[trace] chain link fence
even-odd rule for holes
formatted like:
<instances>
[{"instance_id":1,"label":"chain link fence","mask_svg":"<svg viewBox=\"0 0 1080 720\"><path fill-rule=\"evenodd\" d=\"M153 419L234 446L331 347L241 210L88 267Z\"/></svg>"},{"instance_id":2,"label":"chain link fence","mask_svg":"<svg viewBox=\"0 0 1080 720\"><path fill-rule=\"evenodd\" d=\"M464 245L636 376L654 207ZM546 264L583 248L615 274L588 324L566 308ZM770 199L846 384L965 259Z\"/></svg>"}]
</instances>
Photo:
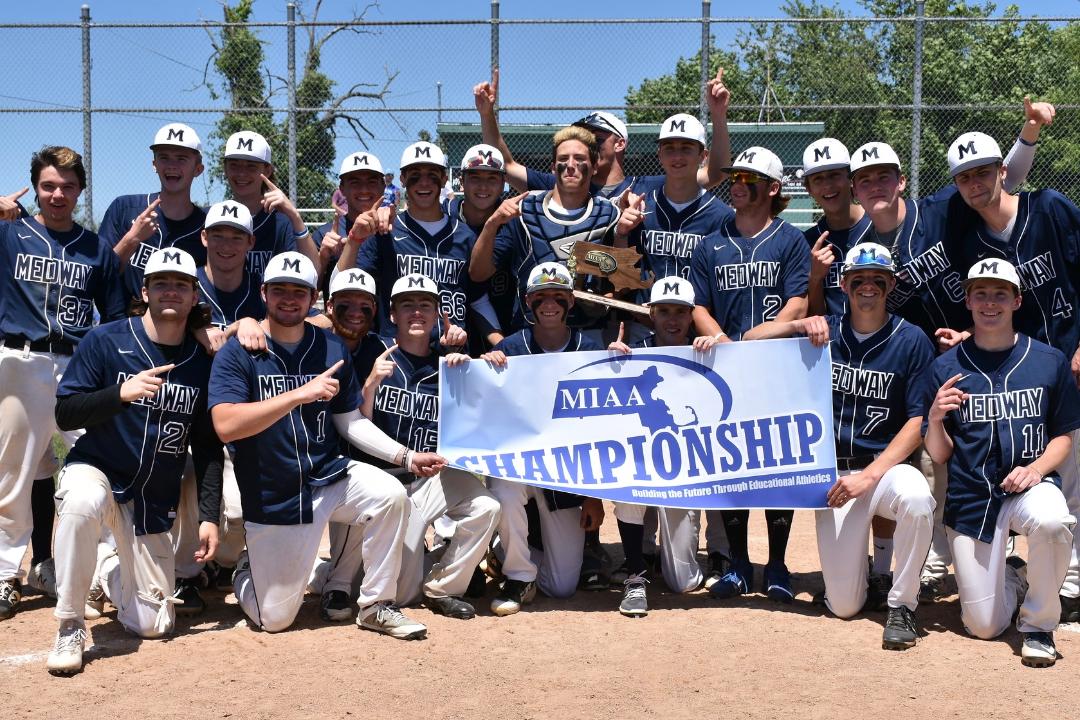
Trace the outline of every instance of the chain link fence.
<instances>
[{"instance_id":1,"label":"chain link fence","mask_svg":"<svg viewBox=\"0 0 1080 720\"><path fill-rule=\"evenodd\" d=\"M410 142L430 137L447 149L452 166L480 136L471 88L500 68L500 121L509 146L519 160L546 165L553 131L595 109L607 109L628 120L631 136L625 165L630 174L660 173L654 145L660 119L684 110L708 119L701 88L720 66L733 95L730 113L733 152L757 143L774 149L793 175L785 190L796 197L788 218L802 225L813 221L813 206L794 177L804 147L819 136L835 136L852 149L869 140L886 140L908 161L909 191L914 196L928 194L948 182L945 148L961 132L976 129L993 134L1007 152L1023 121L1023 96L1054 101L1059 118L1044 134L1028 185L1058 189L1080 202L1080 65L1080 17L983 16L984 11L941 0L891 3L902 13L895 17L848 17L824 5L815 5L816 17L772 19L712 18L708 0L700 16L644 20L512 20L499 18L499 2L491 2L492 16L452 21L373 22L362 18L308 18L290 4L287 22L247 22L251 2L235 0L221 22L95 24L89 7L72 23L0 24L0 40L14 52L50 47L48 70L11 75L0 94L0 191L27 185L27 158L43 144L69 144L84 153L92 182L83 197L83 220L95 223L114 196L157 188L148 146L156 129L167 122L186 122L203 137L205 170L193 187L193 199L206 204L226 195L220 160L222 141L235 129L257 129L271 141L277 181L317 223L334 190L339 159L360 148L375 152L387 170L396 170L401 152Z\"/></svg>"}]
</instances>

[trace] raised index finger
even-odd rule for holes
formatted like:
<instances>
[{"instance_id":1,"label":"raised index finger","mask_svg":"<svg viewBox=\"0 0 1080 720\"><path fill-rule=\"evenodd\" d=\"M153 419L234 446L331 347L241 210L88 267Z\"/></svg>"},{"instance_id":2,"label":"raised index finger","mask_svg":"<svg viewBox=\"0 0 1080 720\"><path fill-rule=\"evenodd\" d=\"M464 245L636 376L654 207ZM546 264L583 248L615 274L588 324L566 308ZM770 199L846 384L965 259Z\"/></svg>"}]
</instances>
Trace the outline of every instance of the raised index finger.
<instances>
[{"instance_id":1,"label":"raised index finger","mask_svg":"<svg viewBox=\"0 0 1080 720\"><path fill-rule=\"evenodd\" d=\"M25 187L19 191L8 196L11 200L18 200L23 196L29 191L29 187Z\"/></svg>"},{"instance_id":2,"label":"raised index finger","mask_svg":"<svg viewBox=\"0 0 1080 720\"><path fill-rule=\"evenodd\" d=\"M716 76L716 80L718 84L722 84L723 80L724 67L718 67Z\"/></svg>"},{"instance_id":3,"label":"raised index finger","mask_svg":"<svg viewBox=\"0 0 1080 720\"><path fill-rule=\"evenodd\" d=\"M957 374L951 377L942 385L942 389L946 389L951 388L958 382L966 376L962 374Z\"/></svg>"},{"instance_id":4,"label":"raised index finger","mask_svg":"<svg viewBox=\"0 0 1080 720\"><path fill-rule=\"evenodd\" d=\"M498 95L499 73L498 67L493 69L491 83L492 92L493 96L497 99Z\"/></svg>"},{"instance_id":5,"label":"raised index finger","mask_svg":"<svg viewBox=\"0 0 1080 720\"><path fill-rule=\"evenodd\" d=\"M323 374L327 376L334 375L342 366L344 362L344 359L339 359L336 363L326 370Z\"/></svg>"},{"instance_id":6,"label":"raised index finger","mask_svg":"<svg viewBox=\"0 0 1080 720\"><path fill-rule=\"evenodd\" d=\"M387 360L389 357L398 347L397 343L395 343L387 348L376 360Z\"/></svg>"},{"instance_id":7,"label":"raised index finger","mask_svg":"<svg viewBox=\"0 0 1080 720\"><path fill-rule=\"evenodd\" d=\"M266 184L270 191L277 191L280 189L264 174L260 172L260 177L262 181Z\"/></svg>"},{"instance_id":8,"label":"raised index finger","mask_svg":"<svg viewBox=\"0 0 1080 720\"><path fill-rule=\"evenodd\" d=\"M175 368L175 364L166 364L168 365L158 366L145 371L148 375L155 376L168 372Z\"/></svg>"}]
</instances>

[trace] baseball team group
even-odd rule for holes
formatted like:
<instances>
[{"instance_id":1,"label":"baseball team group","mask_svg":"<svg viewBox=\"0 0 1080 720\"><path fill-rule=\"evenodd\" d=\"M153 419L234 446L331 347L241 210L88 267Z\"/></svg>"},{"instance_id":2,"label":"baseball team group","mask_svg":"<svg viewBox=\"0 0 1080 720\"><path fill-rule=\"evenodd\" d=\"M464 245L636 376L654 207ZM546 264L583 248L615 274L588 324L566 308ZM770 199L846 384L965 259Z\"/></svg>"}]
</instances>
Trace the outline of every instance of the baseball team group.
<instances>
[{"instance_id":1,"label":"baseball team group","mask_svg":"<svg viewBox=\"0 0 1080 720\"><path fill-rule=\"evenodd\" d=\"M605 507L598 499L460 471L438 453L439 368L481 363L496 372L522 355L585 351L648 354L658 347L687 346L705 357L720 343L801 336L830 349L837 479L814 518L825 591L813 599L839 618L885 610L882 648L903 651L918 642L917 606L943 597L952 566L964 629L975 638L994 639L1015 623L1027 667L1053 666L1057 624L1080 621L1080 565L1074 527L1080 506L1077 436L1080 431L1080 209L1052 188L1020 192L1054 107L1025 99L1021 130L1008 153L977 129L959 135L942 159L954 182L925 198L906 198L904 166L893 147L873 140L851 151L834 137L812 142L793 178L773 151L756 145L731 153L727 128L728 92L721 71L704 87L713 133L693 115L675 113L661 124L655 150L663 175L626 175L627 126L610 112L594 112L553 134L550 168L534 170L514 160L498 129L498 75L472 89L484 138L460 159L461 195L445 199L449 162L438 145L420 141L405 148L396 177L371 152L355 152L341 160L336 217L313 231L277 185L267 138L245 130L226 139L221 160L230 199L199 208L190 191L207 162L197 132L180 122L164 125L149 146L160 189L114 199L95 234L73 219L87 175L77 151L49 145L32 154L29 187L0 198L0 621L15 615L27 590L54 597L58 630L46 667L55 676L81 672L88 625L111 605L121 626L143 639L170 635L177 616L204 611L203 590L231 590L252 628L274 633L291 627L308 592L319 596L319 617L402 639L423 639L428 629L401 609L421 604L436 614L468 621L481 597L495 616L513 615L536 598L622 586L621 614L647 616L649 583L724 600L759 591L780 604L796 597L785 559L794 510L765 509L769 559L757 574L748 554L748 509L705 511L613 504L624 560L617 568L598 540ZM637 249L651 288L625 291L571 263L575 243ZM783 220L785 185L799 180L824 214L804 232ZM69 449L60 468L53 448L58 436ZM703 524L708 562L697 561ZM328 533L331 557L319 557Z\"/></svg>"}]
</instances>

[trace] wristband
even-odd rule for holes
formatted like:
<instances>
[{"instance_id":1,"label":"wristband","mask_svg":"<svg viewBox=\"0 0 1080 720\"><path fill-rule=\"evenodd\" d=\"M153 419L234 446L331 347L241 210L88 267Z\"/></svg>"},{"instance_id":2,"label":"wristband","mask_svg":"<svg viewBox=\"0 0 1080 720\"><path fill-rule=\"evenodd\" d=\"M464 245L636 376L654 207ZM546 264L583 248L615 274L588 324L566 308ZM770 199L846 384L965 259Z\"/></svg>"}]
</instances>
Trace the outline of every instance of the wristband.
<instances>
[{"instance_id":1,"label":"wristband","mask_svg":"<svg viewBox=\"0 0 1080 720\"><path fill-rule=\"evenodd\" d=\"M1023 137L1018 137L1018 142L1024 145L1029 147L1033 147L1037 145L1037 141L1031 142L1026 141Z\"/></svg>"},{"instance_id":2,"label":"wristband","mask_svg":"<svg viewBox=\"0 0 1080 720\"><path fill-rule=\"evenodd\" d=\"M726 332L722 331L722 330L712 337L718 341L722 339L722 338L726 336Z\"/></svg>"},{"instance_id":3,"label":"wristband","mask_svg":"<svg viewBox=\"0 0 1080 720\"><path fill-rule=\"evenodd\" d=\"M298 233L294 231L294 239L298 240L311 235L311 229L305 226L304 230Z\"/></svg>"}]
</instances>

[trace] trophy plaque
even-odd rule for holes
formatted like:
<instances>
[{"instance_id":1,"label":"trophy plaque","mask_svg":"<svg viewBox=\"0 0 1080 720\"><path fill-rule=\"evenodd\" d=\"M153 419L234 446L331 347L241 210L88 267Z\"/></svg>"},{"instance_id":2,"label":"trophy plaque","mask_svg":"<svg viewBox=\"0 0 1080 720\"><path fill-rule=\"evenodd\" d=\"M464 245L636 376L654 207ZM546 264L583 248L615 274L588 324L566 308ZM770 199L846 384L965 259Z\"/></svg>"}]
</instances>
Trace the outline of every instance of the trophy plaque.
<instances>
[{"instance_id":1,"label":"trophy plaque","mask_svg":"<svg viewBox=\"0 0 1080 720\"><path fill-rule=\"evenodd\" d=\"M567 267L574 279L575 287L574 293L575 299L584 302L623 310L642 316L648 316L649 312L647 307L586 291L580 288L585 275L590 275L604 278L609 281L617 292L624 290L647 289L651 287L655 278L651 271L647 271L647 277L643 279L641 269L635 266L642 260L641 254L634 248L617 248L589 242L575 242L567 262Z\"/></svg>"}]
</instances>

